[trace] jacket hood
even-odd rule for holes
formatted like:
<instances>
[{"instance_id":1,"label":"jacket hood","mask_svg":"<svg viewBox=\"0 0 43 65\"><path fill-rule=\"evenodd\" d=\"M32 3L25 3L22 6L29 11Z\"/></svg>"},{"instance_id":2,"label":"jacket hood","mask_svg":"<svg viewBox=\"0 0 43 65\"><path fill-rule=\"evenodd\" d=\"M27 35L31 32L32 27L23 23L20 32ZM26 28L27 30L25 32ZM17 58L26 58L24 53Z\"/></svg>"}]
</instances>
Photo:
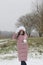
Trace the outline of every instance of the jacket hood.
<instances>
[{"instance_id":1,"label":"jacket hood","mask_svg":"<svg viewBox=\"0 0 43 65\"><path fill-rule=\"evenodd\" d=\"M17 28L16 33L17 33L21 30L26 31L26 30L24 26L21 26Z\"/></svg>"}]
</instances>

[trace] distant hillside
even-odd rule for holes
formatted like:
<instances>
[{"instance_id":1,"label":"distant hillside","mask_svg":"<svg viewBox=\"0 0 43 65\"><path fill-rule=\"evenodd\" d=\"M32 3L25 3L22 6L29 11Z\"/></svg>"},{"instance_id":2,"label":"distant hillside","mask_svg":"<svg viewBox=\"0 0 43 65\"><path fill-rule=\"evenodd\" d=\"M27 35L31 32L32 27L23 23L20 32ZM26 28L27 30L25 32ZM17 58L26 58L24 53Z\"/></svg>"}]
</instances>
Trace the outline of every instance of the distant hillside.
<instances>
[{"instance_id":1,"label":"distant hillside","mask_svg":"<svg viewBox=\"0 0 43 65\"><path fill-rule=\"evenodd\" d=\"M2 31L0 31L0 39L3 38L11 38L14 32Z\"/></svg>"}]
</instances>

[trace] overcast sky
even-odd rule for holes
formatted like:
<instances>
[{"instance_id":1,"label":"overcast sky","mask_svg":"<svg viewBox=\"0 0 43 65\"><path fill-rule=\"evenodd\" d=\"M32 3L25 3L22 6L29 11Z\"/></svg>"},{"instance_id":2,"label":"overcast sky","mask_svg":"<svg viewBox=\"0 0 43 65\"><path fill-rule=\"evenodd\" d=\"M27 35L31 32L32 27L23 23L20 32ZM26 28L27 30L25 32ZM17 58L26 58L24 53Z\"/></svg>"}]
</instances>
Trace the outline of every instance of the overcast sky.
<instances>
[{"instance_id":1,"label":"overcast sky","mask_svg":"<svg viewBox=\"0 0 43 65\"><path fill-rule=\"evenodd\" d=\"M32 9L32 0L4 0L0 0L0 30L5 31L14 31L16 29L15 26L15 22L17 22L17 20L19 17L28 13L31 13ZM33 0L34 1L36 0Z\"/></svg>"}]
</instances>

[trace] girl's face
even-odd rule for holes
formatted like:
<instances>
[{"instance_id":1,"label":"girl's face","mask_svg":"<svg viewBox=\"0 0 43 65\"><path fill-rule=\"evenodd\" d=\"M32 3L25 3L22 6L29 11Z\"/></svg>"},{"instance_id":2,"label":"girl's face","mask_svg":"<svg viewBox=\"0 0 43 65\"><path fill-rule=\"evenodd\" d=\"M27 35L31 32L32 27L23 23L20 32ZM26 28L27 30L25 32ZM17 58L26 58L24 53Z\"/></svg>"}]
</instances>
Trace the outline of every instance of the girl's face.
<instances>
[{"instance_id":1,"label":"girl's face","mask_svg":"<svg viewBox=\"0 0 43 65\"><path fill-rule=\"evenodd\" d=\"M20 33L22 36L23 32L23 31L21 31Z\"/></svg>"},{"instance_id":2,"label":"girl's face","mask_svg":"<svg viewBox=\"0 0 43 65\"><path fill-rule=\"evenodd\" d=\"M24 35L24 31L21 30L20 33L20 35Z\"/></svg>"}]
</instances>

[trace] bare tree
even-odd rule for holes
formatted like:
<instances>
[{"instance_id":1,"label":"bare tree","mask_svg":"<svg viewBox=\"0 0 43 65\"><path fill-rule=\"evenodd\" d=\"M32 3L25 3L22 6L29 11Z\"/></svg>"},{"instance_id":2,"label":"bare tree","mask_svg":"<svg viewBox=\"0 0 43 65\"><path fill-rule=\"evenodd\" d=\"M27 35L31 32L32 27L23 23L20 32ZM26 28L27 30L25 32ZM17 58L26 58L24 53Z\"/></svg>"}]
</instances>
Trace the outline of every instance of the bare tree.
<instances>
[{"instance_id":1,"label":"bare tree","mask_svg":"<svg viewBox=\"0 0 43 65\"><path fill-rule=\"evenodd\" d=\"M21 26L21 25L25 26L26 29L28 34L30 34L30 31L32 27L36 28L39 32L41 35L43 32L43 0L42 0L42 4L39 5L37 1L36 5L37 4L36 6L35 4L36 12L34 8L34 10L35 11L30 14L28 14L19 18L18 20L19 22L18 21L17 26Z\"/></svg>"}]
</instances>

